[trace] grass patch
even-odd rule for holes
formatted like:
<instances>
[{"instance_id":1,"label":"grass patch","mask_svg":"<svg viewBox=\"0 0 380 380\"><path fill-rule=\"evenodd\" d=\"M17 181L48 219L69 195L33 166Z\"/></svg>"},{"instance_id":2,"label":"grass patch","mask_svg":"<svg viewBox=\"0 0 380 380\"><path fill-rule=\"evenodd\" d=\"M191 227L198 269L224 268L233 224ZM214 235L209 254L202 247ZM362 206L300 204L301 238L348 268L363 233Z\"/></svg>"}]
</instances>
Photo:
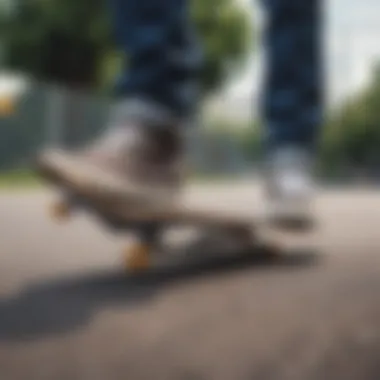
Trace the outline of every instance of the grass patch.
<instances>
[{"instance_id":1,"label":"grass patch","mask_svg":"<svg viewBox=\"0 0 380 380\"><path fill-rule=\"evenodd\" d=\"M28 188L37 186L41 185L41 182L37 175L30 170L22 169L18 170L15 170L0 172L0 188Z\"/></svg>"},{"instance_id":2,"label":"grass patch","mask_svg":"<svg viewBox=\"0 0 380 380\"><path fill-rule=\"evenodd\" d=\"M36 187L42 186L43 182L33 171L25 169L21 169L17 170L13 170L0 172L0 189L28 189ZM231 176L227 175L198 174L197 174L190 176L187 180L187 184L216 184L225 182L231 180Z\"/></svg>"}]
</instances>

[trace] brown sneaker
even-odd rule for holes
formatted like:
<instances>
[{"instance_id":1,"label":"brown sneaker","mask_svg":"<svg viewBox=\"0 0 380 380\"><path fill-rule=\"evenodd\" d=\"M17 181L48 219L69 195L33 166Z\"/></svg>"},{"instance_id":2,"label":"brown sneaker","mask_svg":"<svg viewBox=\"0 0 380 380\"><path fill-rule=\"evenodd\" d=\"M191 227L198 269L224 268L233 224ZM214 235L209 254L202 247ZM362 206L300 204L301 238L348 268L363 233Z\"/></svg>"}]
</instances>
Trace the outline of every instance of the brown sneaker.
<instances>
[{"instance_id":1,"label":"brown sneaker","mask_svg":"<svg viewBox=\"0 0 380 380\"><path fill-rule=\"evenodd\" d=\"M68 182L74 186L79 186L100 191L107 197L118 198L126 201L142 199L145 204L153 204L165 205L175 199L179 191L182 181L184 150L182 137L179 128L157 127L148 127L131 123L130 125L118 128L113 128L93 144L77 152L68 152L60 150L51 150L43 153L38 159L37 165L40 171L52 178Z\"/></svg>"}]
</instances>

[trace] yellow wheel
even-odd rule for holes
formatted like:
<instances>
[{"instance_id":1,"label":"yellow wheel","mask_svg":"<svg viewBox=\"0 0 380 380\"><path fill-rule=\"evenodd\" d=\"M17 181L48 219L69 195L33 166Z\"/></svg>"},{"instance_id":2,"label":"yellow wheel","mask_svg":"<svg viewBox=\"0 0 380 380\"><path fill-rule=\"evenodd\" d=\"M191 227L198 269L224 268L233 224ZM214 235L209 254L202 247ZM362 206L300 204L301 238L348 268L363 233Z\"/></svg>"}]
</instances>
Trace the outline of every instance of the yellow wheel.
<instances>
[{"instance_id":1,"label":"yellow wheel","mask_svg":"<svg viewBox=\"0 0 380 380\"><path fill-rule=\"evenodd\" d=\"M135 273L142 272L150 268L151 262L151 249L149 245L139 243L135 243L132 247L129 247L126 253L125 262L125 266L126 270Z\"/></svg>"},{"instance_id":2,"label":"yellow wheel","mask_svg":"<svg viewBox=\"0 0 380 380\"><path fill-rule=\"evenodd\" d=\"M15 110L15 102L12 96L0 96L0 115L5 117L9 116L13 114Z\"/></svg>"},{"instance_id":3,"label":"yellow wheel","mask_svg":"<svg viewBox=\"0 0 380 380\"><path fill-rule=\"evenodd\" d=\"M68 220L71 214L71 210L69 204L63 201L53 203L50 209L50 213L51 217L55 220L62 221L64 221Z\"/></svg>"}]
</instances>

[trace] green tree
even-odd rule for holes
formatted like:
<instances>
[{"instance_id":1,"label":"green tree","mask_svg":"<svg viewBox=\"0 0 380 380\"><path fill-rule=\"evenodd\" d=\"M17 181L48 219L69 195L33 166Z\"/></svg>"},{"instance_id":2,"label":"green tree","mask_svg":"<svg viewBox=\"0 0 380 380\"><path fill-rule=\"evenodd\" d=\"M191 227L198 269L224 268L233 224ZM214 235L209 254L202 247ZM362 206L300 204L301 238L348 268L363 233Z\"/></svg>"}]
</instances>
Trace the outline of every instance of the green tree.
<instances>
[{"instance_id":1,"label":"green tree","mask_svg":"<svg viewBox=\"0 0 380 380\"><path fill-rule=\"evenodd\" d=\"M9 17L2 17L1 24L6 27L3 34L6 51L6 64L10 67L24 71L44 79L64 83L69 85L97 88L110 84L111 77L120 66L123 58L112 43L110 22L106 7L106 0L29 0L19 2L16 11ZM202 73L203 88L205 92L218 88L233 70L237 69L244 60L251 38L248 15L236 5L235 0L193 0L192 12L204 46L205 62Z\"/></svg>"},{"instance_id":2,"label":"green tree","mask_svg":"<svg viewBox=\"0 0 380 380\"><path fill-rule=\"evenodd\" d=\"M193 17L199 34L202 38L205 61L202 72L202 78L203 88L205 92L216 90L225 83L230 74L237 72L245 62L247 55L252 48L253 37L250 19L245 10L236 5L236 0L194 0L192 4L193 6Z\"/></svg>"},{"instance_id":3,"label":"green tree","mask_svg":"<svg viewBox=\"0 0 380 380\"><path fill-rule=\"evenodd\" d=\"M380 166L380 64L375 68L372 81L369 86L360 93L352 97L336 112L330 117L325 128L322 151L323 153L322 159L325 167L330 166L330 168L335 165L349 167L360 171L368 169L373 169Z\"/></svg>"},{"instance_id":4,"label":"green tree","mask_svg":"<svg viewBox=\"0 0 380 380\"><path fill-rule=\"evenodd\" d=\"M30 0L19 2L11 16L4 16L2 23L5 27L3 42L5 46L5 64L11 68L24 71L46 80L64 83L71 86L77 85L82 86L94 86L98 80L97 67L110 43L108 22L103 9L103 0L67 0L63 1L55 0Z\"/></svg>"}]
</instances>

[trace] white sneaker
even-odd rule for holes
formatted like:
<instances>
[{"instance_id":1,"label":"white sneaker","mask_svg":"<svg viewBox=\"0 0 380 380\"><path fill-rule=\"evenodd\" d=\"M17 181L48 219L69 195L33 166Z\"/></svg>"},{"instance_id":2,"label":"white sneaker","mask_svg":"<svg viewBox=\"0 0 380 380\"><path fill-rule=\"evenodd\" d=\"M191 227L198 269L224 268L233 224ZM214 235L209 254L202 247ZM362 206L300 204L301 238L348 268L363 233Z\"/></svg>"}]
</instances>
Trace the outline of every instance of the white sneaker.
<instances>
[{"instance_id":1,"label":"white sneaker","mask_svg":"<svg viewBox=\"0 0 380 380\"><path fill-rule=\"evenodd\" d=\"M291 147L288 147L279 149L271 154L268 158L265 176L265 194L267 202L265 215L270 224L279 227L289 229L308 229L314 224L312 207L312 203L314 190L313 171L311 157L307 152L299 148Z\"/></svg>"},{"instance_id":2,"label":"white sneaker","mask_svg":"<svg viewBox=\"0 0 380 380\"><path fill-rule=\"evenodd\" d=\"M48 150L42 153L37 159L38 170L46 177L56 179L62 179L71 184L96 191L113 198L124 199L129 203L130 199L142 199L150 208L153 203L158 205L171 204L181 187L182 171L182 139L179 128L144 128L144 126L131 124L112 129L89 146L75 152L59 150Z\"/></svg>"}]
</instances>

